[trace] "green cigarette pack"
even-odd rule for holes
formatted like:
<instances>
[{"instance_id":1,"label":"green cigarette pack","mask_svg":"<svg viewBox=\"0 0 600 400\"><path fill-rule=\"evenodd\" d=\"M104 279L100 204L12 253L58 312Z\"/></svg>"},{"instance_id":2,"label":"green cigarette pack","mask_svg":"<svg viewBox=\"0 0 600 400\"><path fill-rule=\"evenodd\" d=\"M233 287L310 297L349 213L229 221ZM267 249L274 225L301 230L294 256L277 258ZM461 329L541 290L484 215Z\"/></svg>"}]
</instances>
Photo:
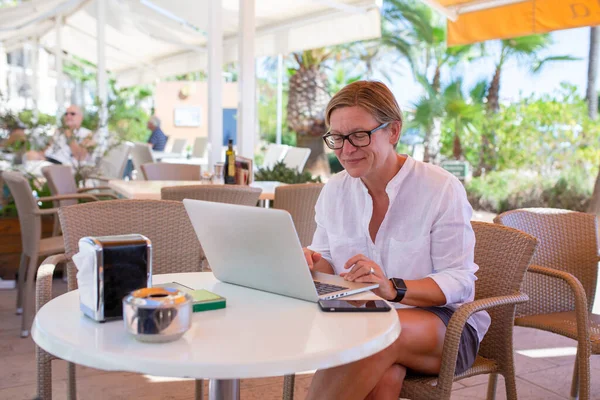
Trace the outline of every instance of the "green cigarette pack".
<instances>
[{"instance_id":1,"label":"green cigarette pack","mask_svg":"<svg viewBox=\"0 0 600 400\"><path fill-rule=\"evenodd\" d=\"M196 290L176 282L154 285L156 287L171 287L187 293L193 297L193 312L198 312L212 310L222 309L226 307L226 299L223 297L207 290L201 289Z\"/></svg>"}]
</instances>

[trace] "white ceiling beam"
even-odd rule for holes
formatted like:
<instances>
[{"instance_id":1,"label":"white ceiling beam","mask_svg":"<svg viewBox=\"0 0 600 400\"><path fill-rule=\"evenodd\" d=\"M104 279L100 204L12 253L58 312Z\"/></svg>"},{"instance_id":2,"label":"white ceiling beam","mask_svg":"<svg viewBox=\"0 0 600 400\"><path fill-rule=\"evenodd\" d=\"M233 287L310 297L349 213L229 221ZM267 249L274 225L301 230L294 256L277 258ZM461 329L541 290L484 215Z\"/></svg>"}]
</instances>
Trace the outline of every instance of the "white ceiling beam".
<instances>
[{"instance_id":1,"label":"white ceiling beam","mask_svg":"<svg viewBox=\"0 0 600 400\"><path fill-rule=\"evenodd\" d=\"M46 12L45 12L34 18L25 22L16 25L10 26L6 26L0 27L0 32L7 32L11 31L20 30L28 26L33 25L37 23L62 14L70 15L70 13L65 13L66 10L72 11L72 9L81 6L84 2L86 3L90 0L72 0L67 2L63 3L52 9Z\"/></svg>"},{"instance_id":2,"label":"white ceiling beam","mask_svg":"<svg viewBox=\"0 0 600 400\"><path fill-rule=\"evenodd\" d=\"M421 0L421 2L422 2L436 11L443 15L448 19L454 22L458 19L458 14L450 9L443 6L435 0Z\"/></svg>"},{"instance_id":3,"label":"white ceiling beam","mask_svg":"<svg viewBox=\"0 0 600 400\"><path fill-rule=\"evenodd\" d=\"M327 7L354 14L363 14L367 12L369 8L365 7L356 6L341 2L338 0L312 0L313 2L325 5Z\"/></svg>"},{"instance_id":4,"label":"white ceiling beam","mask_svg":"<svg viewBox=\"0 0 600 400\"><path fill-rule=\"evenodd\" d=\"M473 1L469 3L462 5L453 6L448 8L453 11L458 15L479 11L520 3L526 2L530 0L482 0L478 1Z\"/></svg>"}]
</instances>

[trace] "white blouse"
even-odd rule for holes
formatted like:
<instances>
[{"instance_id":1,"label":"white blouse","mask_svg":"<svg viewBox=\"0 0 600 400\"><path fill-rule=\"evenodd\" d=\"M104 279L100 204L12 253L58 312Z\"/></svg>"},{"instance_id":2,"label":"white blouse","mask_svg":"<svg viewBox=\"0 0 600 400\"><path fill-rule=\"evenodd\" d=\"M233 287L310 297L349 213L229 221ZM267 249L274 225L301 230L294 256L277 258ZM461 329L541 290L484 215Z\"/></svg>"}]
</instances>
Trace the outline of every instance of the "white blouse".
<instances>
[{"instance_id":1,"label":"white blouse","mask_svg":"<svg viewBox=\"0 0 600 400\"><path fill-rule=\"evenodd\" d=\"M475 237L470 222L472 211L463 186L456 177L439 167L408 157L399 172L388 184L386 189L389 199L389 207L377 234L374 244L370 237L369 226L373 210L373 203L366 187L359 178L353 178L343 171L331 178L324 187L315 207L317 228L310 249L319 252L332 266L337 275L344 271L344 264L354 255L363 254L378 264L389 278L398 278L413 280L430 277L438 284L445 296L449 308L456 309L463 303L474 299L477 266L474 262ZM468 322L477 331L480 343L492 320L487 312L483 311L472 315ZM411 307L396 302L396 308Z\"/></svg>"}]
</instances>

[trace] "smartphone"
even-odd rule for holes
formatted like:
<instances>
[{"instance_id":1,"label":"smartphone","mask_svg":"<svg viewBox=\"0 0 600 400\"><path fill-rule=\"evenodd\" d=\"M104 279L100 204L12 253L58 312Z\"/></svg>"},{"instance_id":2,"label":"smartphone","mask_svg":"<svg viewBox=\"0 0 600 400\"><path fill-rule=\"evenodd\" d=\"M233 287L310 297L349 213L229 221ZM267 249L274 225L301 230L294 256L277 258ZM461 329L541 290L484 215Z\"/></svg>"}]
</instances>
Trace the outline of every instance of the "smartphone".
<instances>
[{"instance_id":1,"label":"smartphone","mask_svg":"<svg viewBox=\"0 0 600 400\"><path fill-rule=\"evenodd\" d=\"M363 301L355 300L319 300L318 303L322 311L329 312L381 312L390 311L391 307L384 301L380 300Z\"/></svg>"}]
</instances>

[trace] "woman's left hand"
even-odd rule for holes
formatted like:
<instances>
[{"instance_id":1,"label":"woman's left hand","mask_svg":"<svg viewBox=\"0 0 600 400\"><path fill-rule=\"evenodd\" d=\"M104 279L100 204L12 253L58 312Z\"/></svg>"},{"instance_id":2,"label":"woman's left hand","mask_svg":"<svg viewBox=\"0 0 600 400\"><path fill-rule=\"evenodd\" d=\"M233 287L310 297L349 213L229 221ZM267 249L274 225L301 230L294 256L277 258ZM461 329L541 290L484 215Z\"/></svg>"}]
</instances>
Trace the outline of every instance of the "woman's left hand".
<instances>
[{"instance_id":1,"label":"woman's left hand","mask_svg":"<svg viewBox=\"0 0 600 400\"><path fill-rule=\"evenodd\" d=\"M362 254L358 254L349 259L344 266L345 269L350 269L350 271L341 273L340 276L349 281L361 283L378 283L380 288L372 290L375 294L387 300L393 300L396 296L396 291L392 284L383 272L379 265Z\"/></svg>"}]
</instances>

